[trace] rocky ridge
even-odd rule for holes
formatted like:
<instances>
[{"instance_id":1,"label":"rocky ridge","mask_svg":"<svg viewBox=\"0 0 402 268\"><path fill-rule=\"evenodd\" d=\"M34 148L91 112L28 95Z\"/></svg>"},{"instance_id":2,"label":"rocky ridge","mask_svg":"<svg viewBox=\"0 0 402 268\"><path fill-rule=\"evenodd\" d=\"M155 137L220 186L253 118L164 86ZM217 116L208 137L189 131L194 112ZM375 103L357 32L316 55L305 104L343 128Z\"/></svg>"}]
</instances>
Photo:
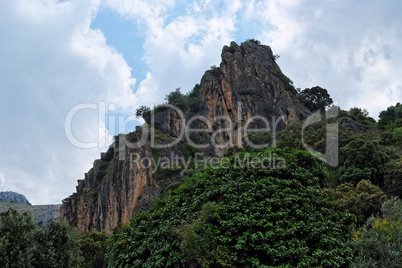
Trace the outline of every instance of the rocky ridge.
<instances>
[{"instance_id":1,"label":"rocky ridge","mask_svg":"<svg viewBox=\"0 0 402 268\"><path fill-rule=\"evenodd\" d=\"M1 201L9 203L15 203L20 204L31 205L24 195L15 192L9 191L2 191L4 192L0 192L0 201Z\"/></svg>"},{"instance_id":2,"label":"rocky ridge","mask_svg":"<svg viewBox=\"0 0 402 268\"><path fill-rule=\"evenodd\" d=\"M75 193L62 201L60 220L67 220L81 232L99 230L110 232L120 224L127 222L133 215L152 206L153 200L180 184L183 179L183 171L186 167L187 161L193 159L196 153L208 157L221 157L232 147L243 148L246 129L266 128L271 132L283 129L288 123L305 119L309 114L308 110L300 103L290 79L283 74L270 47L262 45L255 41L246 41L239 46L233 42L228 46L224 46L221 56L222 61L219 67L214 67L204 73L196 93L193 105L174 108L164 105L159 106L143 116L146 122L142 127L137 127L135 132L117 137L114 143L107 152L101 155L101 159L95 161L93 167L78 184ZM165 163L164 168L160 163Z\"/></svg>"}]
</instances>

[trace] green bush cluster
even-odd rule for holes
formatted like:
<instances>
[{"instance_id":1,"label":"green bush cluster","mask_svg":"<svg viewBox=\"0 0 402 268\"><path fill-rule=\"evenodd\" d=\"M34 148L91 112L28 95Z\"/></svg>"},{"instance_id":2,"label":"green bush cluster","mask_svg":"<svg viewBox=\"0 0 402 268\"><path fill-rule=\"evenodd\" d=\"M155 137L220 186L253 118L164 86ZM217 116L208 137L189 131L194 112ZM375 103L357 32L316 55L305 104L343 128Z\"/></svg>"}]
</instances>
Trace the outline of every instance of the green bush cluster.
<instances>
[{"instance_id":1,"label":"green bush cluster","mask_svg":"<svg viewBox=\"0 0 402 268\"><path fill-rule=\"evenodd\" d=\"M392 130L396 128L402 127L402 104L398 102L395 106L391 106L386 109L379 114L379 119L378 124L381 129L390 130Z\"/></svg>"},{"instance_id":2,"label":"green bush cluster","mask_svg":"<svg viewBox=\"0 0 402 268\"><path fill-rule=\"evenodd\" d=\"M200 90L201 88L199 84L196 84L191 91L186 94L182 94L180 88L178 88L174 91L170 92L165 98L167 104L169 104L185 112L189 112L190 114L194 114L198 112L202 109L201 105L200 96ZM151 113L155 113L164 112L172 108L164 104L159 104L152 109L146 106L141 106L136 110L136 114L137 118L141 116L148 123L150 123ZM218 66L214 68L219 69Z\"/></svg>"},{"instance_id":3,"label":"green bush cluster","mask_svg":"<svg viewBox=\"0 0 402 268\"><path fill-rule=\"evenodd\" d=\"M307 88L299 92L298 96L301 101L306 107L310 112L315 112L320 110L324 112L325 108L333 103L333 101L329 94L327 90L318 86L316 86L311 88Z\"/></svg>"},{"instance_id":4,"label":"green bush cluster","mask_svg":"<svg viewBox=\"0 0 402 268\"><path fill-rule=\"evenodd\" d=\"M81 267L81 263L83 262L83 258L80 252L80 246L77 234L65 223L58 223L50 222L44 228L39 228L34 224L32 216L27 212L20 213L11 207L8 211L0 214L0 266L5 268L10 267L44 267L55 268L64 267L68 268L75 267Z\"/></svg>"},{"instance_id":5,"label":"green bush cluster","mask_svg":"<svg viewBox=\"0 0 402 268\"><path fill-rule=\"evenodd\" d=\"M12 208L9 210L0 214L0 267L5 268L19 268L23 267L28 268L40 267L53 268L85 268L106 267L107 263L105 258L106 250L106 241L109 236L104 232L95 232L87 233L81 236L70 226L66 223L62 223L50 222L42 228L35 225L31 214L27 212L19 212Z\"/></svg>"},{"instance_id":6,"label":"green bush cluster","mask_svg":"<svg viewBox=\"0 0 402 268\"><path fill-rule=\"evenodd\" d=\"M252 168L242 167L232 158L227 158L233 164L228 168L212 167L191 177L168 197L157 201L154 207L134 217L121 233L114 234L109 242L108 256L112 267L266 267L271 266L324 267L340 267L351 262L351 250L345 245L352 232L353 217L340 211L336 203L327 197L317 198L320 194L320 180L325 180L327 173L325 166L308 153L294 150L273 150L247 155L259 159L283 158L286 163L286 168ZM240 154L242 159L248 154Z\"/></svg>"},{"instance_id":7,"label":"green bush cluster","mask_svg":"<svg viewBox=\"0 0 402 268\"><path fill-rule=\"evenodd\" d=\"M382 213L382 217L378 216L372 217L367 220L366 224L357 230L350 247L354 250L355 257L351 267L366 267L373 268L378 267L397 268L402 267L402 260L401 256L402 248L402 204L401 200L397 198L393 198L383 204L381 211Z\"/></svg>"}]
</instances>

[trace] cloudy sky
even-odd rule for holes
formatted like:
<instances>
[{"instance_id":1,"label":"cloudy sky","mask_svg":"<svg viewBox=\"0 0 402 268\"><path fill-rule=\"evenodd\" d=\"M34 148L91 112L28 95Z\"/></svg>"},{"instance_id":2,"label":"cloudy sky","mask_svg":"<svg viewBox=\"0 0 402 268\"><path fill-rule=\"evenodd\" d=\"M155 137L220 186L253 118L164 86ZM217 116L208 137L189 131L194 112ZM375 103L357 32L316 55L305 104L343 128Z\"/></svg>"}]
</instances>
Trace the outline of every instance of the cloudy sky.
<instances>
[{"instance_id":1,"label":"cloudy sky","mask_svg":"<svg viewBox=\"0 0 402 268\"><path fill-rule=\"evenodd\" d=\"M168 92L180 87L184 93L199 82L204 71L213 65L219 65L222 46L233 41L239 43L253 37L268 45L280 56L278 62L285 74L293 80L296 87L304 88L318 85L327 89L342 108L358 107L366 108L375 119L381 110L402 100L402 2L395 0L336 1L280 0L214 0L185 1L179 0L1 0L0 5L0 148L0 191L11 190L22 193L34 204L58 203L75 191L76 180L82 178L101 151L106 151L110 134L130 131L136 123L119 124L119 118L128 122L138 105L150 105L162 102Z\"/></svg>"}]
</instances>

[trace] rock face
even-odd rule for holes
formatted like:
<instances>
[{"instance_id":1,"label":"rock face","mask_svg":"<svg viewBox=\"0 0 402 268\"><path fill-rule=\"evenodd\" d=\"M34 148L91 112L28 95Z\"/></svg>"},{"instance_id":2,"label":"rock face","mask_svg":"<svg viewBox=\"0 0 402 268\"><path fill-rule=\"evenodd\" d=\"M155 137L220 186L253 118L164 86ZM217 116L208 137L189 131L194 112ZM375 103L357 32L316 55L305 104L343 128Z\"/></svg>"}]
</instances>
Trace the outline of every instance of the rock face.
<instances>
[{"instance_id":1,"label":"rock face","mask_svg":"<svg viewBox=\"0 0 402 268\"><path fill-rule=\"evenodd\" d=\"M100 230L104 230L110 232L122 223L128 222L131 217L136 213L147 209L151 206L154 199L162 194L162 187L163 183L156 183L155 179L153 175L155 167L153 163L158 161L153 159L150 139L148 138L149 134L143 131L142 127L137 127L136 131L126 136L122 135L115 142L106 154L102 154L100 160L95 160L93 168L86 173L84 180L78 180L78 185L75 193L68 198L64 199L60 211L60 216L61 220L66 220L72 225L77 227L78 231L82 233L87 231ZM147 136L147 141L143 144L135 145L136 142L141 140L142 135ZM159 139L170 138L158 133L159 135L154 142L157 144L161 142ZM169 153L167 150L158 152L160 155ZM171 153L175 152L175 147L171 147Z\"/></svg>"},{"instance_id":2,"label":"rock face","mask_svg":"<svg viewBox=\"0 0 402 268\"><path fill-rule=\"evenodd\" d=\"M366 131L371 128L369 126L358 123L352 119L350 118L345 117L340 119L340 124L343 129L359 133L367 132Z\"/></svg>"},{"instance_id":3,"label":"rock face","mask_svg":"<svg viewBox=\"0 0 402 268\"><path fill-rule=\"evenodd\" d=\"M20 204L31 205L24 195L15 192L9 191L5 191L7 192L0 192L0 200L9 203L15 203Z\"/></svg>"},{"instance_id":4,"label":"rock face","mask_svg":"<svg viewBox=\"0 0 402 268\"><path fill-rule=\"evenodd\" d=\"M81 232L96 230L104 230L110 232L121 223L125 223L135 214L150 207L155 199L180 183L183 179L181 170L186 167L186 161L197 152L209 156L222 156L232 145L241 148L245 146L244 139L250 129L266 129L270 134L282 129L290 122L305 119L309 114L308 110L299 102L291 80L282 73L270 48L253 41L248 41L239 45L233 42L222 50L222 61L219 67L206 71L190 105L176 108L168 106L157 107L143 118L148 122L142 127L138 127L136 131L125 136L121 134L107 153L102 155L100 160L96 160L93 167L78 184L76 193L64 200L61 209L61 220L67 220Z\"/></svg>"},{"instance_id":5,"label":"rock face","mask_svg":"<svg viewBox=\"0 0 402 268\"><path fill-rule=\"evenodd\" d=\"M180 112L170 109L155 112L153 120L147 121L166 134L175 137L183 136L183 124L192 129L204 129L208 130L196 141L211 145L208 152L213 155L222 156L228 147L235 145L242 148L245 129L260 128L269 128L271 132L282 130L288 123L305 119L311 113L299 102L294 88L290 79L284 75L275 61L275 57L270 47L258 44L252 40L238 45L234 42L222 49L222 61L219 67L206 71L201 80L200 87L200 92L197 103L197 108L194 112L192 106L188 112L184 109ZM226 145L222 148L213 144ZM198 116L196 120L194 115Z\"/></svg>"}]
</instances>

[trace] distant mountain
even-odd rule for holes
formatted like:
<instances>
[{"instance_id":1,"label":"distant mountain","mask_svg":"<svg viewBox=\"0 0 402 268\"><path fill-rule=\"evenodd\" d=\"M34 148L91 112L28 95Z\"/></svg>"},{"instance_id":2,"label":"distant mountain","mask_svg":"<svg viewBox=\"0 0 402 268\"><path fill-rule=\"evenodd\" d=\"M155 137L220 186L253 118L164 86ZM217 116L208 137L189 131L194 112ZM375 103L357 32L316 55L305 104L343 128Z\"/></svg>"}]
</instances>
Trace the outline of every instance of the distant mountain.
<instances>
[{"instance_id":1,"label":"distant mountain","mask_svg":"<svg viewBox=\"0 0 402 268\"><path fill-rule=\"evenodd\" d=\"M0 201L3 201L9 203L15 203L20 204L31 205L31 204L26 198L24 195L14 192L10 191L6 191L4 192L0 192Z\"/></svg>"},{"instance_id":2,"label":"distant mountain","mask_svg":"<svg viewBox=\"0 0 402 268\"><path fill-rule=\"evenodd\" d=\"M31 205L24 195L14 192L9 191L5 192L0 192L0 213L7 211L11 206L18 211L27 211L31 212L33 217L34 217L35 221L38 226L42 226L51 221L55 222L59 222L60 216L60 204L52 205Z\"/></svg>"}]
</instances>

